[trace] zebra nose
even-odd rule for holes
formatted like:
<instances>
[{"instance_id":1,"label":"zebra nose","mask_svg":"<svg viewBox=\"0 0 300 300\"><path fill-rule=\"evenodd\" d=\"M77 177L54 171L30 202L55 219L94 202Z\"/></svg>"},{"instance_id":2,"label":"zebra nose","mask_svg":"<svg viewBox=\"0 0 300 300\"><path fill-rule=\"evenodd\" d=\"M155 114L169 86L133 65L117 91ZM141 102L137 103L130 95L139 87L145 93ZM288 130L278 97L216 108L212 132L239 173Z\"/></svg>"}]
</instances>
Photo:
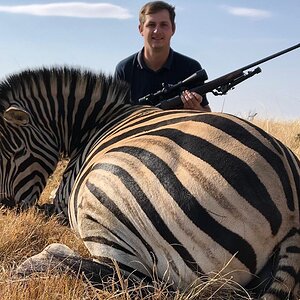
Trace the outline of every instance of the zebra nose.
<instances>
[{"instance_id":1,"label":"zebra nose","mask_svg":"<svg viewBox=\"0 0 300 300\"><path fill-rule=\"evenodd\" d=\"M16 205L15 201L11 198L10 197L7 197L0 199L0 206L4 206L6 208L14 208Z\"/></svg>"}]
</instances>

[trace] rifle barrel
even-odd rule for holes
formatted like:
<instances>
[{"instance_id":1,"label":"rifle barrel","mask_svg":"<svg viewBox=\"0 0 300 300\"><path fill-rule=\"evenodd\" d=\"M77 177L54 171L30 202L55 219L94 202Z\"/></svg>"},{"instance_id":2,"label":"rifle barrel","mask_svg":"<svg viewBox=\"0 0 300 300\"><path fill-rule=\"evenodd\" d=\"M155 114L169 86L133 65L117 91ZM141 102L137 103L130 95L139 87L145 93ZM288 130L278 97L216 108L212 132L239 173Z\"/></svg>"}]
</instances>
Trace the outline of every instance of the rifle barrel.
<instances>
[{"instance_id":1,"label":"rifle barrel","mask_svg":"<svg viewBox=\"0 0 300 300\"><path fill-rule=\"evenodd\" d=\"M286 53L294 50L300 47L300 43L297 44L293 46L276 53L260 60L250 64L240 69L243 71L258 65L259 64L263 63L270 60L282 55Z\"/></svg>"}]
</instances>

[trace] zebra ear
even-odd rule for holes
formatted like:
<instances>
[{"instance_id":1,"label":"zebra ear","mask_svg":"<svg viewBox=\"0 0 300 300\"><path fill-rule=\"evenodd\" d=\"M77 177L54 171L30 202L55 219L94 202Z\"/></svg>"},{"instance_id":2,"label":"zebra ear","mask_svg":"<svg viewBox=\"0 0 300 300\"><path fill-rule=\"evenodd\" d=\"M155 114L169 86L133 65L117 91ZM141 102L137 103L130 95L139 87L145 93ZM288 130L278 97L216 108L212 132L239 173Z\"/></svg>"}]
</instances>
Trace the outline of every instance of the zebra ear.
<instances>
[{"instance_id":1,"label":"zebra ear","mask_svg":"<svg viewBox=\"0 0 300 300\"><path fill-rule=\"evenodd\" d=\"M24 126L28 124L29 122L29 114L25 109L13 106L12 106L7 109L4 112L3 116L5 120L6 121L11 124L19 126Z\"/></svg>"}]
</instances>

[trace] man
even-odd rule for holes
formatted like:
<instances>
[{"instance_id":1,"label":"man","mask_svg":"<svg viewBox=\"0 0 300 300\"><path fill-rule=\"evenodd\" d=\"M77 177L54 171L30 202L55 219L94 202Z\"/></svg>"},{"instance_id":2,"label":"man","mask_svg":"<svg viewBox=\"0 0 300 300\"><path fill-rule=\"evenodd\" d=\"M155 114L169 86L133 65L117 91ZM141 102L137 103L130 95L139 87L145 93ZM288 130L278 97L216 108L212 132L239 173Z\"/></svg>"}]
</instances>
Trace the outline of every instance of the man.
<instances>
[{"instance_id":1,"label":"man","mask_svg":"<svg viewBox=\"0 0 300 300\"><path fill-rule=\"evenodd\" d=\"M201 65L195 60L174 51L170 46L170 42L172 37L175 32L175 7L172 6L162 1L154 1L146 4L141 8L139 16L139 31L144 40L144 46L141 51L132 55L118 63L115 72L115 78L124 80L130 84L132 102L138 104L138 100L144 96L162 89L162 84L175 84L185 79L197 71L201 69ZM181 93L181 98L184 108L210 112L211 111L206 96L202 96L196 93L186 90Z\"/></svg>"}]
</instances>

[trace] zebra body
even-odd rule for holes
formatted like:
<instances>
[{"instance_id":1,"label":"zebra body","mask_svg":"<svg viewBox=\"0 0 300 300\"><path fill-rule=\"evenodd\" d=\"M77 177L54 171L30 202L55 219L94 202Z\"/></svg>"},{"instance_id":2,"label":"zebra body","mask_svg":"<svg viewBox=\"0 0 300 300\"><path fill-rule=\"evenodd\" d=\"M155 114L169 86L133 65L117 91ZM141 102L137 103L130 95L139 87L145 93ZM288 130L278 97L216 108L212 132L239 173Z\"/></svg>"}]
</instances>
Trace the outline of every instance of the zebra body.
<instances>
[{"instance_id":1,"label":"zebra body","mask_svg":"<svg viewBox=\"0 0 300 300\"><path fill-rule=\"evenodd\" d=\"M220 271L233 277L235 281L245 286L267 263L275 250L279 248L279 263L274 272L275 280L265 295L265 299L285 299L290 293L296 295L299 284L300 255L299 210L300 179L299 162L294 154L278 141L252 124L230 115L215 113L199 113L192 111L163 111L156 108L144 106L131 106L128 102L127 88L102 75L95 75L67 69L45 69L18 74L0 85L1 133L0 148L2 160L0 172L2 203L27 207L34 203L45 185L47 178L54 169L61 153L70 157L70 164L67 168L56 198L57 211L67 213L71 226L82 239L101 269L102 264L114 259L125 272L151 277L154 265L158 278L173 283L174 287L185 288L192 284L201 274L212 274ZM21 187L21 183L27 187L26 194Z\"/></svg>"}]
</instances>

